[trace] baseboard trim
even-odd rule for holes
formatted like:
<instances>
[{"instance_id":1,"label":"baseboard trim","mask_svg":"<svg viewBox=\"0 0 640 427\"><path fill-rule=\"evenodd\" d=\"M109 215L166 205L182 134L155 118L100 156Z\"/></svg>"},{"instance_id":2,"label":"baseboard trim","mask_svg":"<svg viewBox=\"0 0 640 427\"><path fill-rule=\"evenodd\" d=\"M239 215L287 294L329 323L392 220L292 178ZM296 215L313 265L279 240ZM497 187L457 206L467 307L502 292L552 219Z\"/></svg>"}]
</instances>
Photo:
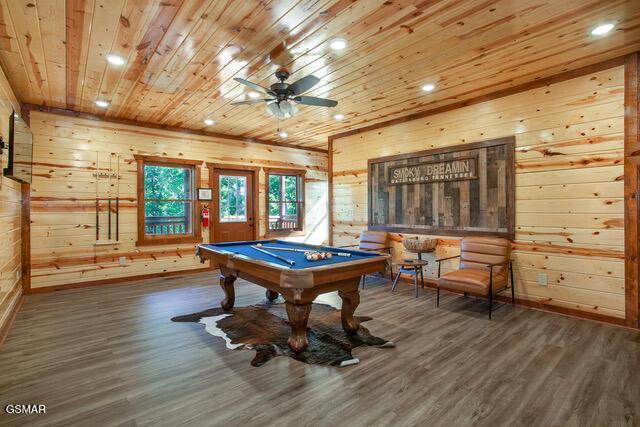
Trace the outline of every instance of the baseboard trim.
<instances>
[{"instance_id":1,"label":"baseboard trim","mask_svg":"<svg viewBox=\"0 0 640 427\"><path fill-rule=\"evenodd\" d=\"M587 312L565 307L557 306L550 304L537 301L516 298L514 303L518 306L566 316L583 320L587 320L633 329L637 329L625 326L625 319L604 314ZM495 300L505 303L511 303L511 296L499 295L494 295ZM425 281L425 286L429 288L435 288L437 281L428 277ZM413 285L413 279L401 276L400 281ZM446 292L455 293L462 295L462 293L447 290Z\"/></svg>"},{"instance_id":2,"label":"baseboard trim","mask_svg":"<svg viewBox=\"0 0 640 427\"><path fill-rule=\"evenodd\" d=\"M625 324L625 319L604 314L581 311L579 310L566 307L557 306L550 304L537 301L516 298L515 303L519 306L528 308L540 311L549 312L583 320L587 320L628 328ZM511 302L511 298L504 295L499 295L495 298L502 302Z\"/></svg>"},{"instance_id":3,"label":"baseboard trim","mask_svg":"<svg viewBox=\"0 0 640 427\"><path fill-rule=\"evenodd\" d=\"M34 294L47 293L71 289L99 286L103 285L124 284L134 281L157 278L187 275L206 272L215 270L214 266L185 270L147 274L141 275L122 277L75 283L70 284L49 286L29 289L26 293L29 294Z\"/></svg>"},{"instance_id":4,"label":"baseboard trim","mask_svg":"<svg viewBox=\"0 0 640 427\"><path fill-rule=\"evenodd\" d=\"M0 324L0 348L1 348L9 334L14 322L23 303L24 299L24 295L20 290L20 294L16 298L17 300L10 309L10 313L7 319L2 326Z\"/></svg>"}]
</instances>

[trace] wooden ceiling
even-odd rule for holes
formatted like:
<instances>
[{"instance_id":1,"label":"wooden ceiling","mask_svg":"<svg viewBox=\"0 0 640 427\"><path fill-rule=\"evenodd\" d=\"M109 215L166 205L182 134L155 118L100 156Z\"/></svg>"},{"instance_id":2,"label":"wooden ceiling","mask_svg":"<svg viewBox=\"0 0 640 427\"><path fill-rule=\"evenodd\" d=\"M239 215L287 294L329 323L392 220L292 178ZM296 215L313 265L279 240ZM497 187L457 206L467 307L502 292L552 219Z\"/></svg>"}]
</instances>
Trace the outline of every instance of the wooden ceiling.
<instances>
[{"instance_id":1,"label":"wooden ceiling","mask_svg":"<svg viewBox=\"0 0 640 427\"><path fill-rule=\"evenodd\" d=\"M332 109L302 106L297 116L280 124L289 132L288 143L326 148L327 136L427 109L439 107L601 61L640 49L640 0L413 0L26 0L0 0L0 62L21 102L75 110L117 118L277 141L277 120L267 114L264 105L231 107L233 101L246 99L246 88L231 80L237 76L268 86L275 81L272 73L281 65L293 72L289 82L312 73L322 80L309 94L338 100L339 106ZM606 36L591 36L590 29L603 22L616 22L615 30ZM108 52L127 57L127 64L118 68L104 60ZM344 51L331 51L327 42L336 36L349 41ZM106 111L95 106L97 98L112 102ZM420 86L431 81L437 89L426 95ZM218 122L208 128L202 121L207 116ZM334 121L334 113L345 114L345 121Z\"/></svg>"}]
</instances>

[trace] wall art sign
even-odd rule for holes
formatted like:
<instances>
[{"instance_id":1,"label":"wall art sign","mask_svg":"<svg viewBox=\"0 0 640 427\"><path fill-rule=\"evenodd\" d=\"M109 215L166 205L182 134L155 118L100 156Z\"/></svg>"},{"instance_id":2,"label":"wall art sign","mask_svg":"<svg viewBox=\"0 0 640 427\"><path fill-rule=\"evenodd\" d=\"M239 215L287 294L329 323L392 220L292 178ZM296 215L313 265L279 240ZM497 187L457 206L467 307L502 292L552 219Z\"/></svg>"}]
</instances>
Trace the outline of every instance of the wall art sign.
<instances>
[{"instance_id":1,"label":"wall art sign","mask_svg":"<svg viewBox=\"0 0 640 427\"><path fill-rule=\"evenodd\" d=\"M448 160L436 162L423 163L407 166L398 166L389 168L389 177L388 181L390 185L396 185L420 183L431 182L446 182L471 179L477 179L477 158L471 156L471 158Z\"/></svg>"},{"instance_id":2,"label":"wall art sign","mask_svg":"<svg viewBox=\"0 0 640 427\"><path fill-rule=\"evenodd\" d=\"M450 145L440 148L368 160L368 227L372 230L447 236L484 235L513 238L515 233L515 137L507 137L475 143Z\"/></svg>"}]
</instances>

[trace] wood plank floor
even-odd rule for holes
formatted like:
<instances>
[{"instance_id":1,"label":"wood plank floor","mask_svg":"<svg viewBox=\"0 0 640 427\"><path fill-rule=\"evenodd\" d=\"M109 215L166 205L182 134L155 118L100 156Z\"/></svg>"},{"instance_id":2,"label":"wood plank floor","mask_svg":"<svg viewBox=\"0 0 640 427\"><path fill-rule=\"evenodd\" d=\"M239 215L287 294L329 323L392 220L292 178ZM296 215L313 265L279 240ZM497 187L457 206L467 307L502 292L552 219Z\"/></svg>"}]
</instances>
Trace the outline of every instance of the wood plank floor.
<instances>
[{"instance_id":1,"label":"wood plank floor","mask_svg":"<svg viewBox=\"0 0 640 427\"><path fill-rule=\"evenodd\" d=\"M412 288L406 285L390 295L388 280L376 279L362 292L361 304L356 313L375 318L365 325L376 335L395 341L396 349L361 348L354 352L361 364L344 368L310 366L280 356L259 369L249 365L254 353L227 350L222 340L206 333L201 325L171 322L170 317L216 306L222 297L214 273L202 274L28 296L0 355L0 403L34 403L47 405L47 415L12 416L0 413L0 425L168 425L286 425L419 425L442 426L473 425L601 426L640 425L640 333L611 326L505 305L497 309L493 321L487 320L485 302L444 293L440 309L435 309L435 292L426 289L417 300L412 297ZM237 305L247 305L263 300L263 288L242 281L236 285ZM325 301L340 303L336 295L327 295Z\"/></svg>"}]
</instances>

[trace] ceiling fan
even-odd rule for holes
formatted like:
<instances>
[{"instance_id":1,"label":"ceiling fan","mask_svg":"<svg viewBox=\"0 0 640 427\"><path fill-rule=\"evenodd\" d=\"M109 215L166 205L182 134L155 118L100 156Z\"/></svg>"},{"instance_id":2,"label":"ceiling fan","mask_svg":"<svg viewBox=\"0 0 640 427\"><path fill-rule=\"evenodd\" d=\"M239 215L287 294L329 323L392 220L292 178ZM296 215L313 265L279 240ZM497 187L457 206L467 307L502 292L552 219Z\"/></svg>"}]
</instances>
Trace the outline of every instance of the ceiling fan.
<instances>
[{"instance_id":1,"label":"ceiling fan","mask_svg":"<svg viewBox=\"0 0 640 427\"><path fill-rule=\"evenodd\" d=\"M234 102L230 105L246 105L255 104L263 102L267 102L267 111L278 118L286 118L293 117L298 110L296 106L292 101L298 104L314 106L329 107L335 107L338 103L333 100L302 95L318 83L320 79L312 75L304 77L291 84L285 82L291 74L285 69L280 69L275 72L275 76L280 81L271 85L269 89L241 78L233 78L237 82L243 84L258 92L269 96L269 98L259 99L253 99Z\"/></svg>"}]
</instances>

